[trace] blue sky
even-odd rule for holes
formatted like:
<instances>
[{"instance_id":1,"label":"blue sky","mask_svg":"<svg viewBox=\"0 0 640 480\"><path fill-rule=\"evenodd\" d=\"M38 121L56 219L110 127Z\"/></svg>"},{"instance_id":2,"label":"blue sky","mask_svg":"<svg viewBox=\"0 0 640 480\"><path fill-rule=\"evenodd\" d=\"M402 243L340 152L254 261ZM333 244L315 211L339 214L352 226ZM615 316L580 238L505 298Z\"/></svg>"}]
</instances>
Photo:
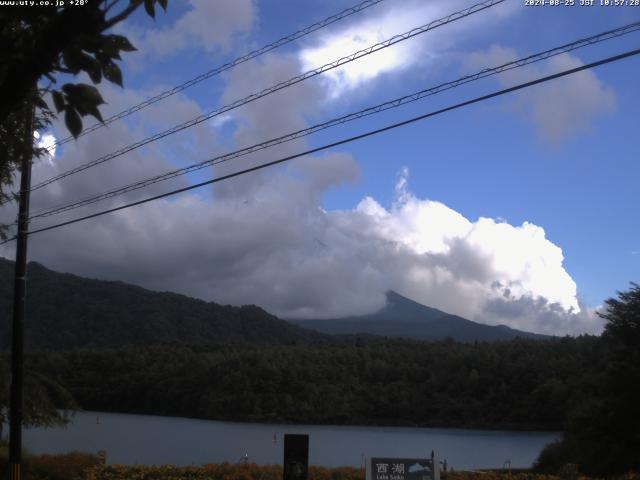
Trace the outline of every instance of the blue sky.
<instances>
[{"instance_id":1,"label":"blue sky","mask_svg":"<svg viewBox=\"0 0 640 480\"><path fill-rule=\"evenodd\" d=\"M563 334L598 332L602 326L592 310L638 277L640 262L637 189L640 167L637 161L640 58L635 57L452 112L341 147L262 173L33 238L29 257L57 269L100 278L128 280L153 289L170 290L224 303L256 303L283 317L326 317L365 313L384 305L384 292L390 288L424 303L486 323L502 323L527 330ZM35 209L61 203L302 128L492 66L640 20L640 7L525 7L522 1L511 0L397 45L336 72L317 77L236 110L57 185L34 198ZM105 113L110 114L354 4L347 1L172 1L167 12L150 21L141 11L119 28L140 49L123 60L126 90L104 85ZM473 4L468 1L385 0L380 4L192 88L92 137L67 144L33 171L37 181L335 59L363 47ZM638 47L638 32L513 72L475 82L401 108L335 128L269 151L125 196L131 200L341 139L544 75ZM102 203L59 219L107 207ZM61 137L65 129L55 124L52 134Z\"/></svg>"}]
</instances>

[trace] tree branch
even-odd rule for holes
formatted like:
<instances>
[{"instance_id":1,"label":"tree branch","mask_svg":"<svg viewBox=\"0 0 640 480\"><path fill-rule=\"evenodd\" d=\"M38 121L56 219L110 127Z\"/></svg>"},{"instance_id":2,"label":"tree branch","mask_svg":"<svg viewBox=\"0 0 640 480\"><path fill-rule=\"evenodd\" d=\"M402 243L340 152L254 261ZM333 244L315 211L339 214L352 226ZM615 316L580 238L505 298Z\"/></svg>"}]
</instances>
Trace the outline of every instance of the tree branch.
<instances>
[{"instance_id":1,"label":"tree branch","mask_svg":"<svg viewBox=\"0 0 640 480\"><path fill-rule=\"evenodd\" d=\"M137 0L133 2L125 9L117 15L113 17L106 21L104 25L100 31L102 32L122 21L128 17L132 13L142 4L142 0Z\"/></svg>"}]
</instances>

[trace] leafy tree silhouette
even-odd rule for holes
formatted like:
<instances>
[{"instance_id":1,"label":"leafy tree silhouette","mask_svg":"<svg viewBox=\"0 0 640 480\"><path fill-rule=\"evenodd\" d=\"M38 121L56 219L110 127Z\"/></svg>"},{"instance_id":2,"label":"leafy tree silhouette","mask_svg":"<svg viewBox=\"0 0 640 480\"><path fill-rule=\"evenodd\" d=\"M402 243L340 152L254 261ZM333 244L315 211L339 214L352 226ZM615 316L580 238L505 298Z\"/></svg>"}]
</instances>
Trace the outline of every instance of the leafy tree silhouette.
<instances>
[{"instance_id":1,"label":"leafy tree silhouette","mask_svg":"<svg viewBox=\"0 0 640 480\"><path fill-rule=\"evenodd\" d=\"M168 0L135 0L85 1L80 5L55 7L49 6L28 8L23 5L3 6L0 14L0 203L13 199L7 188L11 186L25 148L24 139L32 108L35 107L34 130L45 128L57 114L64 114L65 124L73 136L77 137L83 129L82 116L91 115L102 122L99 106L105 102L95 86L82 83L66 83L58 88L53 87L60 78L86 73L94 84L100 83L103 78L118 85L123 86L122 72L116 63L121 53L136 50L126 37L108 33L110 29L127 18L142 5L150 16L155 16L156 3L166 10ZM50 94L55 113L45 100ZM34 148L31 156L38 156L44 152ZM5 239L6 231L0 225L0 237Z\"/></svg>"}]
</instances>

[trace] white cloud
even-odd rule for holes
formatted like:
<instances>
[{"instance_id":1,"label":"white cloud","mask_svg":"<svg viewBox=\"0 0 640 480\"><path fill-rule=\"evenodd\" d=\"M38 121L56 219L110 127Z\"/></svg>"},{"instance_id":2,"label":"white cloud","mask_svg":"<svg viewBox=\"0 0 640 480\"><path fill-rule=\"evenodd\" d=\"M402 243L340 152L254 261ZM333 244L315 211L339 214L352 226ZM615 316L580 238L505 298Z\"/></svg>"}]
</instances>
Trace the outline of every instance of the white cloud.
<instances>
[{"instance_id":1,"label":"white cloud","mask_svg":"<svg viewBox=\"0 0 640 480\"><path fill-rule=\"evenodd\" d=\"M233 121L234 119L233 115L229 114L224 114L217 116L213 117L211 122L213 127L216 128L220 128L224 125L228 123Z\"/></svg>"},{"instance_id":2,"label":"white cloud","mask_svg":"<svg viewBox=\"0 0 640 480\"><path fill-rule=\"evenodd\" d=\"M52 163L55 156L56 148L56 139L54 135L48 132L41 134L38 131L34 132L34 137L36 140L36 147L39 148L48 149L44 156L45 160L50 163Z\"/></svg>"},{"instance_id":3,"label":"white cloud","mask_svg":"<svg viewBox=\"0 0 640 480\"><path fill-rule=\"evenodd\" d=\"M119 27L127 36L131 38L135 46L145 55L156 57L166 57L173 56L183 51L198 48L208 52L219 50L226 52L230 49L236 36L248 33L253 26L256 14L256 8L253 0L188 0L189 9L169 27L147 30L143 32L137 32L130 26Z\"/></svg>"},{"instance_id":4,"label":"white cloud","mask_svg":"<svg viewBox=\"0 0 640 480\"><path fill-rule=\"evenodd\" d=\"M478 318L487 323L499 324L504 323L527 330L534 326L538 331L555 334L602 333L605 321L595 313L601 309L582 307L579 312L565 310L558 303L551 303L543 297L528 294L517 297L512 296L509 291L504 291L502 297L498 296L488 300L484 306L482 313ZM558 325L562 325L563 329L558 331Z\"/></svg>"},{"instance_id":5,"label":"white cloud","mask_svg":"<svg viewBox=\"0 0 640 480\"><path fill-rule=\"evenodd\" d=\"M388 209L369 196L351 210L326 211L321 208L322 194L326 189L357 177L357 166L347 154L327 153L272 172L268 182L255 183L249 191L218 197L212 202L193 194L165 200L31 238L31 257L53 268L101 278L121 279L159 290L171 290L224 303L240 304L255 303L283 317L332 317L368 313L383 307L386 291L392 289L428 305L478 321L545 333L566 334L598 331L601 325L591 312L578 306L575 284L562 266L562 251L545 238L542 228L526 223L518 227L484 218L472 222L440 202L416 198L407 188L406 175L402 176L394 205Z\"/></svg>"},{"instance_id":6,"label":"white cloud","mask_svg":"<svg viewBox=\"0 0 640 480\"><path fill-rule=\"evenodd\" d=\"M302 82L233 110L234 125L233 140L236 148L242 148L296 131L308 127L306 116L315 114L322 99L322 95L316 81ZM228 84L222 95L221 102L227 104L295 76L297 72L297 60L290 56L267 54L258 59L246 63L236 68L224 77ZM217 175L223 175L306 150L308 146L303 138L281 145L216 166L215 170ZM253 188L254 184L262 182L270 175L270 171L261 171L215 186L218 195L244 195Z\"/></svg>"},{"instance_id":7,"label":"white cloud","mask_svg":"<svg viewBox=\"0 0 640 480\"><path fill-rule=\"evenodd\" d=\"M554 146L558 146L563 142L581 132L588 131L596 119L615 110L616 98L612 89L603 84L593 71L587 70L554 80L541 85L532 87L514 94L514 100L509 101L509 108L518 112L534 124L540 139ZM534 64L502 73L498 77L501 85L510 86L583 65L579 59L569 54L562 54L542 63ZM496 45L486 51L470 54L467 59L467 66L474 71L507 63L520 57L514 49Z\"/></svg>"},{"instance_id":8,"label":"white cloud","mask_svg":"<svg viewBox=\"0 0 640 480\"><path fill-rule=\"evenodd\" d=\"M488 314L485 310L487 303L507 299L509 304L531 298L539 307L562 313L572 319L582 311L577 299L576 285L564 268L562 250L548 240L542 228L527 222L517 226L483 217L472 223L459 213L438 202L418 199L406 190L406 177L401 177L394 207L387 211L372 198L365 198L353 212L342 212L342 222L355 224L369 236L385 241L393 250L414 259L392 274L398 278L388 280L388 286L426 304L470 318L492 323L507 323L514 327L548 332L573 331L574 327L560 324L546 325L536 323L536 317L528 315L510 319Z\"/></svg>"},{"instance_id":9,"label":"white cloud","mask_svg":"<svg viewBox=\"0 0 640 480\"><path fill-rule=\"evenodd\" d=\"M420 25L438 17L443 10L435 4L418 6L414 4L406 8L398 8L386 11L383 15L321 35L318 44L301 50L300 57L304 70L317 68L383 41ZM336 98L346 91L352 90L384 73L401 70L416 62L416 41L410 40L379 51L326 73L325 78L329 80L330 97Z\"/></svg>"},{"instance_id":10,"label":"white cloud","mask_svg":"<svg viewBox=\"0 0 640 480\"><path fill-rule=\"evenodd\" d=\"M486 12L476 13L466 18L398 43L323 74L323 80L330 98L335 99L368 83L384 74L403 72L411 67L433 63L455 45L479 30L490 28L493 23L498 22L517 11L514 6L507 3L491 9L489 16ZM449 14L470 6L468 2L457 0L438 0L430 2L407 1L367 16L362 20L320 33L315 43L310 43L300 51L299 56L304 71L322 66L417 27L423 26L434 20L442 18Z\"/></svg>"}]
</instances>

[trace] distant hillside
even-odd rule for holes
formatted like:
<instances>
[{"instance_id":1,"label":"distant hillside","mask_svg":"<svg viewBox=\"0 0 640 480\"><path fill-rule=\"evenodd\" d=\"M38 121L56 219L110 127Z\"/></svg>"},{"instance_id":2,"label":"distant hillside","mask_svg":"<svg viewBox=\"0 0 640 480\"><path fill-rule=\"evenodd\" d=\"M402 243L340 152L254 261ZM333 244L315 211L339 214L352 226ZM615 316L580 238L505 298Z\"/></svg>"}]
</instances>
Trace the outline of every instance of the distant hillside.
<instances>
[{"instance_id":1,"label":"distant hillside","mask_svg":"<svg viewBox=\"0 0 640 480\"><path fill-rule=\"evenodd\" d=\"M215 304L168 292L155 292L121 282L103 281L54 272L35 262L28 264L28 289L25 326L27 347L33 349L65 349L77 347L112 347L130 344L150 344L167 343L202 344L218 342L293 343L311 343L322 341L326 336L288 323L255 306L232 307ZM12 302L14 262L0 258L0 314L4 320L0 324L0 348L6 349L10 342L10 318Z\"/></svg>"},{"instance_id":2,"label":"distant hillside","mask_svg":"<svg viewBox=\"0 0 640 480\"><path fill-rule=\"evenodd\" d=\"M334 342L327 334L338 335L362 334L423 340L442 340L448 338L463 342L505 340L520 338L540 339L549 337L515 330L505 326L490 326L481 324L422 305L393 292L388 293L386 306L374 314L340 319L283 321L256 306L233 307L220 305L169 292L156 292L122 282L97 280L52 271L32 261L28 267L27 319L25 324L27 349L65 349L79 347L85 348L167 343L198 344L247 342L268 344L319 343ZM0 349L6 349L10 341L10 317L12 306L13 278L14 262L0 258L0 314L5 321L0 322Z\"/></svg>"},{"instance_id":3,"label":"distant hillside","mask_svg":"<svg viewBox=\"0 0 640 480\"><path fill-rule=\"evenodd\" d=\"M545 339L551 337L517 330L503 325L493 326L478 323L418 303L402 296L395 292L391 291L387 293L387 305L374 314L334 319L312 320L289 320L294 324L328 334L368 334L381 336L422 340L443 340L447 338L463 342L509 340L517 337L531 339Z\"/></svg>"}]
</instances>

